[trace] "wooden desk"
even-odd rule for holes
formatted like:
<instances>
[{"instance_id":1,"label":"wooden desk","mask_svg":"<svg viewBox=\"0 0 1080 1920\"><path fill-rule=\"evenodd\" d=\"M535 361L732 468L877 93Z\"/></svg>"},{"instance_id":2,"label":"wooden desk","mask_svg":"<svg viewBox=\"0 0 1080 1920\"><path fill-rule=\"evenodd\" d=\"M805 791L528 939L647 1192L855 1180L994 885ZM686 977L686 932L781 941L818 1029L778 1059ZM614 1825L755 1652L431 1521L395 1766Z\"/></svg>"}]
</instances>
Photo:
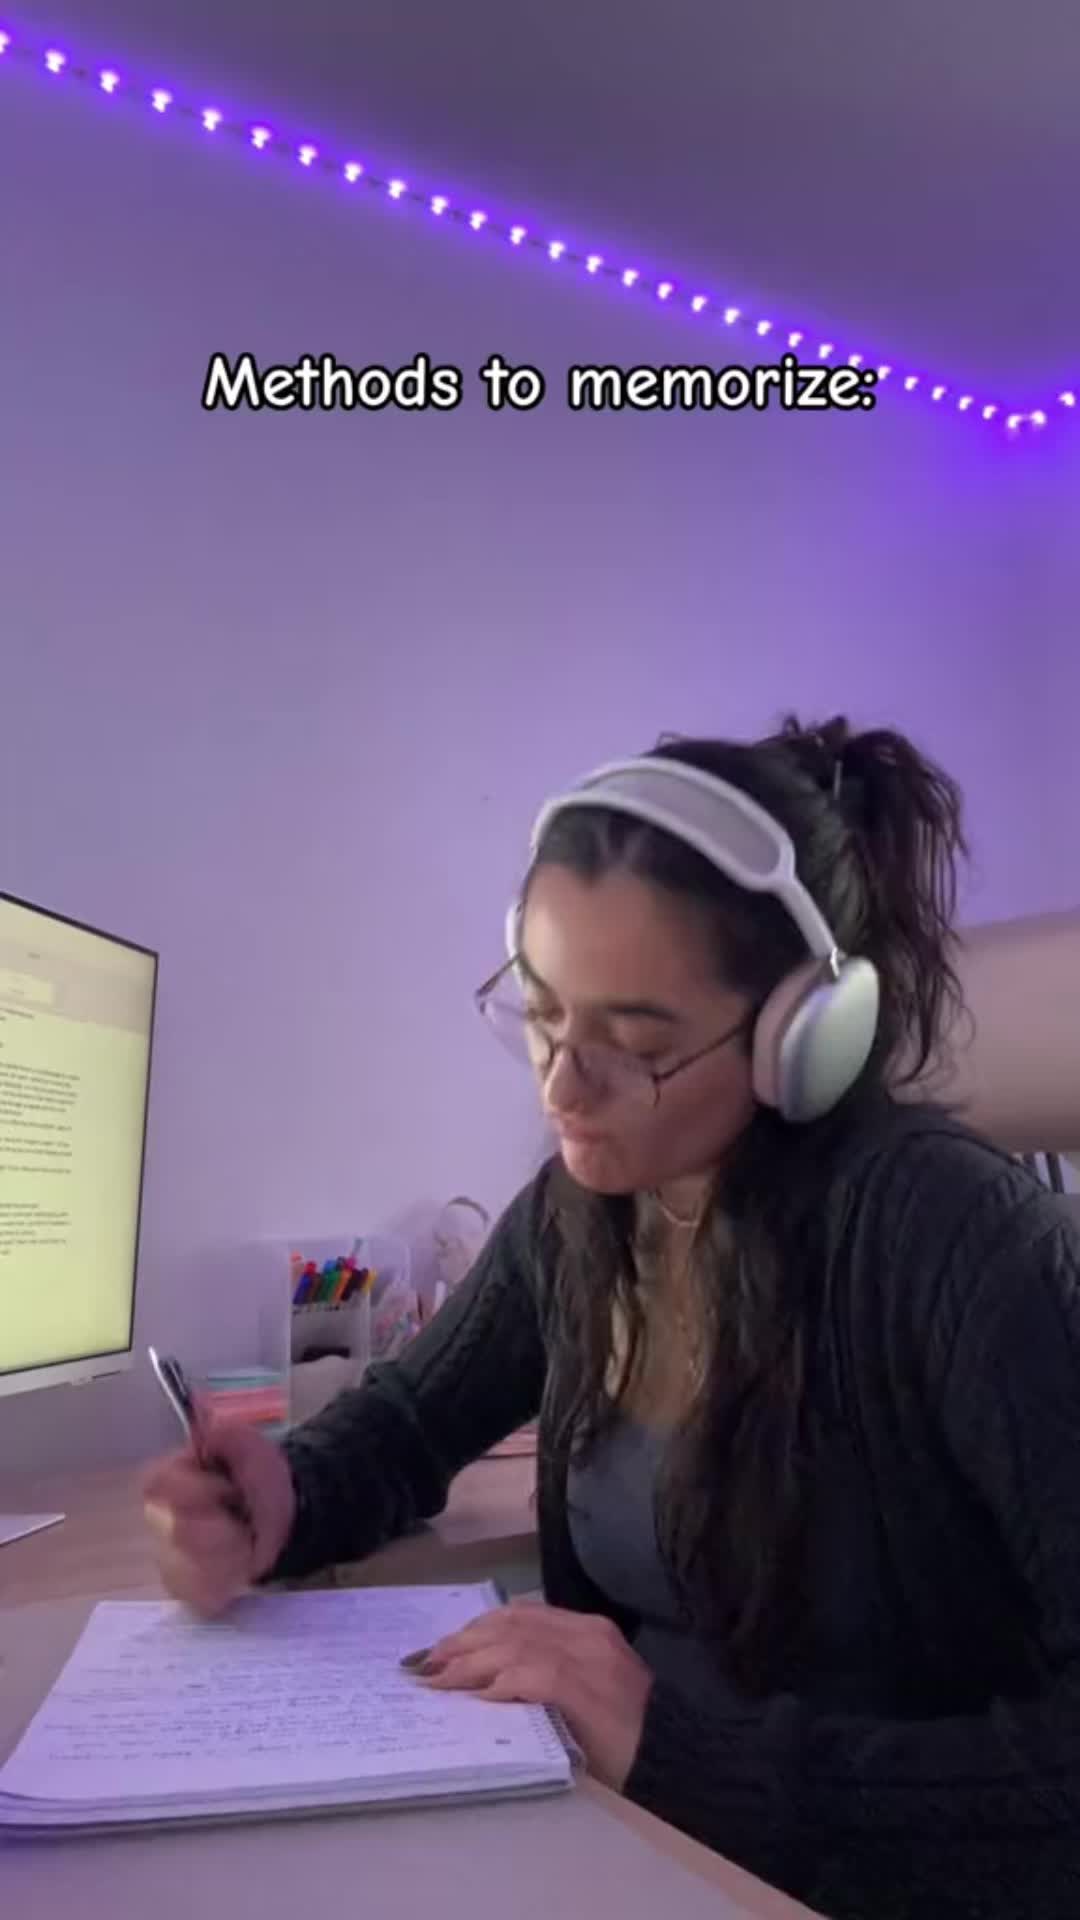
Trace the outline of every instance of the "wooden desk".
<instances>
[{"instance_id":1,"label":"wooden desk","mask_svg":"<svg viewBox=\"0 0 1080 1920\"><path fill-rule=\"evenodd\" d=\"M62 1525L0 1547L0 1606L7 1607L54 1599L115 1597L144 1598L161 1595L152 1540L141 1513L141 1469L105 1470L78 1475L0 1478L0 1512L65 1512ZM537 1547L534 1510L535 1462L527 1457L478 1461L455 1479L446 1511L422 1531L392 1544L358 1569L342 1567L335 1576L342 1584L360 1576L366 1584L402 1584L460 1578L504 1563L531 1559Z\"/></svg>"},{"instance_id":2,"label":"wooden desk","mask_svg":"<svg viewBox=\"0 0 1080 1920\"><path fill-rule=\"evenodd\" d=\"M11 1910L59 1920L77 1905L86 1920L104 1920L119 1911L153 1911L157 1920L187 1920L193 1910L216 1916L256 1900L262 1920L330 1920L363 1889L363 1902L385 1920L414 1920L430 1908L449 1920L547 1920L553 1909L574 1920L614 1901L623 1920L650 1920L661 1907L671 1920L814 1920L803 1908L594 1782L585 1781L577 1793L558 1800L141 1835L79 1841L1 1843L0 1874ZM0 1481L0 1509L66 1512L62 1526L0 1548L0 1761L49 1687L97 1597L155 1597L162 1592L140 1506L138 1472L113 1471ZM384 1583L451 1579L526 1558L536 1549L532 1502L536 1466L526 1458L477 1462L456 1480L447 1510L430 1528L339 1574Z\"/></svg>"}]
</instances>

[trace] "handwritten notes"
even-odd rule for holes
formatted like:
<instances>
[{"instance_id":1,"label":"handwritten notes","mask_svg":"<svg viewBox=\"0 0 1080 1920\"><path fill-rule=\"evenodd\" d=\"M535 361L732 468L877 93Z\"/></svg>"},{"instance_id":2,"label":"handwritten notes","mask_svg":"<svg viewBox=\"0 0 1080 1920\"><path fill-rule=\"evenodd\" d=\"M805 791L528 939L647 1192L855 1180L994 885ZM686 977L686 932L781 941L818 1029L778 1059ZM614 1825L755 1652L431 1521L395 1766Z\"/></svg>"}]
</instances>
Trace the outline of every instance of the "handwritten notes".
<instances>
[{"instance_id":1,"label":"handwritten notes","mask_svg":"<svg viewBox=\"0 0 1080 1920\"><path fill-rule=\"evenodd\" d=\"M321 1786L400 1787L429 1782L482 1784L486 1771L565 1772L565 1757L545 1715L533 1708L496 1706L469 1697L432 1692L400 1667L401 1656L454 1630L497 1602L493 1588L376 1589L251 1596L216 1623L201 1623L170 1602L100 1604L53 1691L0 1776L0 1796L111 1807L136 1801L195 1802L296 1791L301 1798Z\"/></svg>"}]
</instances>

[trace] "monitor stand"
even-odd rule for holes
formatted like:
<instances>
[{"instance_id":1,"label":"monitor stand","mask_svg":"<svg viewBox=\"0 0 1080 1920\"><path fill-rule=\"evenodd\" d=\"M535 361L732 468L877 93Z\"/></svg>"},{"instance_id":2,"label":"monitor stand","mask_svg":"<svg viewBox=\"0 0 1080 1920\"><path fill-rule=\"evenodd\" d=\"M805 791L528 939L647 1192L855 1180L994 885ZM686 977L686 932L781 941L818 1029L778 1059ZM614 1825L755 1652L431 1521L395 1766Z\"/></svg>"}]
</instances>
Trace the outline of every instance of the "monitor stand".
<instances>
[{"instance_id":1,"label":"monitor stand","mask_svg":"<svg viewBox=\"0 0 1080 1920\"><path fill-rule=\"evenodd\" d=\"M0 1546L11 1543L19 1539L51 1527L63 1521L66 1515L60 1513L14 1515L0 1512Z\"/></svg>"}]
</instances>

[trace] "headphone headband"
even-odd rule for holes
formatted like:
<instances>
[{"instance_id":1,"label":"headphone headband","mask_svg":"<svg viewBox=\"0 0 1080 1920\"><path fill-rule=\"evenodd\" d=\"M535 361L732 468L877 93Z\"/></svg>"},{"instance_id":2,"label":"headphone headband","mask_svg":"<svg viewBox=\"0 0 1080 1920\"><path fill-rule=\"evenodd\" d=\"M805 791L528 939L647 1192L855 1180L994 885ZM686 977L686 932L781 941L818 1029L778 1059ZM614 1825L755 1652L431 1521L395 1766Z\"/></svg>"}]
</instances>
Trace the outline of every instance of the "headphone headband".
<instances>
[{"instance_id":1,"label":"headphone headband","mask_svg":"<svg viewBox=\"0 0 1080 1920\"><path fill-rule=\"evenodd\" d=\"M797 875L792 839L778 821L740 788L699 768L667 758L648 756L605 765L586 776L578 786L546 802L536 819L531 835L531 856L535 858L547 828L561 812L578 807L608 808L663 829L693 848L735 884L747 890L771 894L781 902L801 932L811 956L837 963L840 957L832 930Z\"/></svg>"}]
</instances>

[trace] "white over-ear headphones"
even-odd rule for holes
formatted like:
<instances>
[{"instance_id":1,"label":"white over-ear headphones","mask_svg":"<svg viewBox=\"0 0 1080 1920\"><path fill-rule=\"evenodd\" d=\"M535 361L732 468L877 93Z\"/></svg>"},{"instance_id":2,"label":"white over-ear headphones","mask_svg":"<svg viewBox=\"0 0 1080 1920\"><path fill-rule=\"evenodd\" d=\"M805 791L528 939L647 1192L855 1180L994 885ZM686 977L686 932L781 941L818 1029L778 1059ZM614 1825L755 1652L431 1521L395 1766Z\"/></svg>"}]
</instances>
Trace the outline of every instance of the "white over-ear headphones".
<instances>
[{"instance_id":1,"label":"white over-ear headphones","mask_svg":"<svg viewBox=\"0 0 1080 1920\"><path fill-rule=\"evenodd\" d=\"M605 766L587 776L579 786L548 801L538 814L530 841L534 858L555 815L573 807L598 807L624 813L664 830L694 848L738 886L780 899L805 939L810 957L777 985L757 1015L751 1048L755 1097L793 1123L810 1122L832 1109L857 1080L873 1048L881 995L876 967L866 959L843 956L823 915L797 876L792 840L780 823L736 786L699 769L665 757L644 757ZM520 935L520 902L510 909L505 929L509 956L515 958Z\"/></svg>"}]
</instances>

